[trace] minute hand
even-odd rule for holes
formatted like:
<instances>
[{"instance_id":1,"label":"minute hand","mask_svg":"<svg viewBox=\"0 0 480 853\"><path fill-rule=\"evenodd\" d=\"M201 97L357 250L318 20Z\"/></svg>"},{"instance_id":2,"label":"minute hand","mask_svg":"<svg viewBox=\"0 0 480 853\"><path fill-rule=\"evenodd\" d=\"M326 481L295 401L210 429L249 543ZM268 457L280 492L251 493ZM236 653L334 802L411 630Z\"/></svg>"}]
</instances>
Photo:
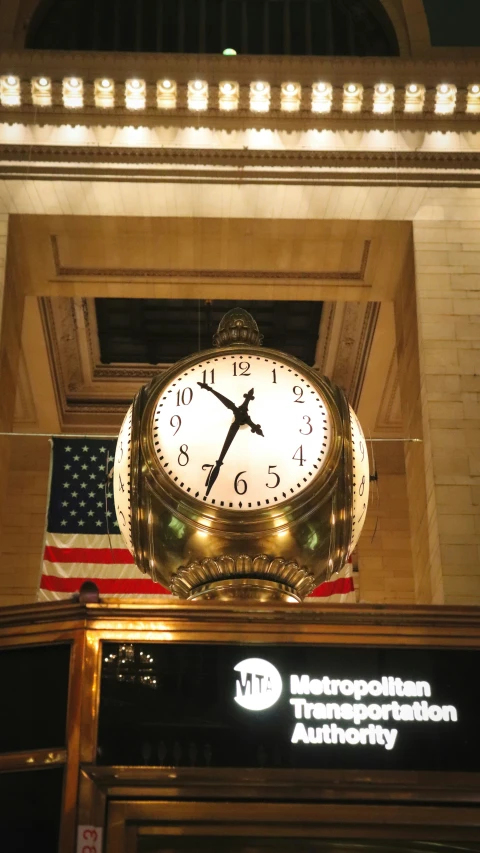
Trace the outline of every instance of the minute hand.
<instances>
[{"instance_id":1,"label":"minute hand","mask_svg":"<svg viewBox=\"0 0 480 853\"><path fill-rule=\"evenodd\" d=\"M240 424L236 419L231 425L229 429L221 451L219 457L207 478L206 483L206 496L208 496L210 491L214 484L218 476L225 457L228 450L240 427Z\"/></svg>"}]
</instances>

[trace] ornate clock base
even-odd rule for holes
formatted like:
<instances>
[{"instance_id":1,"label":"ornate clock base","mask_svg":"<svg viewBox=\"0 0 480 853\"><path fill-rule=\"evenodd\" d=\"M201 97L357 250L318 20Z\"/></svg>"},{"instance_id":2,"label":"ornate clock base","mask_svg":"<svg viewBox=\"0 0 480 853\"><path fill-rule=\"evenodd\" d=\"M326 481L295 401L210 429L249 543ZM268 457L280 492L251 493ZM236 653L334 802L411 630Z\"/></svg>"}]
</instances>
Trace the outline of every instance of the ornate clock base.
<instances>
[{"instance_id":1,"label":"ornate clock base","mask_svg":"<svg viewBox=\"0 0 480 853\"><path fill-rule=\"evenodd\" d=\"M227 601L242 600L252 600L270 603L280 602L285 603L301 603L301 598L293 592L290 588L275 581L251 578L233 578L203 585L192 591L189 600Z\"/></svg>"},{"instance_id":2,"label":"ornate clock base","mask_svg":"<svg viewBox=\"0 0 480 853\"><path fill-rule=\"evenodd\" d=\"M255 556L241 555L236 556L224 555L193 562L187 566L182 566L172 577L170 586L173 593L182 598L194 599L198 598L224 600L241 599L254 599L264 601L279 601L300 602L318 583L310 572L295 561L263 554Z\"/></svg>"}]
</instances>

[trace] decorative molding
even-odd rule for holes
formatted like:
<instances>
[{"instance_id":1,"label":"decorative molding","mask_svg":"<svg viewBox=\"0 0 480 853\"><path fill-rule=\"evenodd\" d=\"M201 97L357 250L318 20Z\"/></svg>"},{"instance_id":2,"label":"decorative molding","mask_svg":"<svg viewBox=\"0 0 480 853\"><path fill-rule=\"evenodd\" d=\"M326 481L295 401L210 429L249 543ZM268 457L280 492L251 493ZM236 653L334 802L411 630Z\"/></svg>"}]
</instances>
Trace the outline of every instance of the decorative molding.
<instances>
[{"instance_id":1,"label":"decorative molding","mask_svg":"<svg viewBox=\"0 0 480 853\"><path fill-rule=\"evenodd\" d=\"M378 411L374 429L381 435L396 434L401 434L402 426L402 416L399 398L399 391L398 368L395 348L393 347L389 368Z\"/></svg>"},{"instance_id":2,"label":"decorative molding","mask_svg":"<svg viewBox=\"0 0 480 853\"><path fill-rule=\"evenodd\" d=\"M289 589L295 594L302 598L310 593L318 583L308 569L299 566L295 560L286 560L281 557L273 557L263 554L253 557L242 555L237 556L223 555L194 562L186 566L181 566L171 579L171 589L173 593L181 598L186 598L191 596L195 589L213 583L224 580L243 579L247 578L264 580L277 583Z\"/></svg>"},{"instance_id":3,"label":"decorative molding","mask_svg":"<svg viewBox=\"0 0 480 853\"><path fill-rule=\"evenodd\" d=\"M314 282L331 281L350 281L365 284L364 280L371 244L371 240L365 240L359 269L355 271L319 271L311 272L296 270L274 271L276 270L208 269L143 268L98 268L65 266L61 263L57 235L51 235L51 245L56 274L60 277L75 277L146 278L171 278L189 280L219 279L246 280L259 280L263 285L267 280L282 281L310 281Z\"/></svg>"},{"instance_id":4,"label":"decorative molding","mask_svg":"<svg viewBox=\"0 0 480 853\"><path fill-rule=\"evenodd\" d=\"M27 367L24 353L22 349L19 358L17 386L16 391L14 417L14 422L15 426L24 429L38 426L38 422L34 398Z\"/></svg>"}]
</instances>

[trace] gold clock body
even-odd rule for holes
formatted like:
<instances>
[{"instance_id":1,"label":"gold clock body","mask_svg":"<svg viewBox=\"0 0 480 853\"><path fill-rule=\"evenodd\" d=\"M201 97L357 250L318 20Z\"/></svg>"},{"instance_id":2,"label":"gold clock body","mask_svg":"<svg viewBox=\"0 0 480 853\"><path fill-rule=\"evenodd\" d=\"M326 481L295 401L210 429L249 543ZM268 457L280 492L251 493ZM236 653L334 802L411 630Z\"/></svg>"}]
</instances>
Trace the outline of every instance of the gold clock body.
<instances>
[{"instance_id":1,"label":"gold clock body","mask_svg":"<svg viewBox=\"0 0 480 853\"><path fill-rule=\"evenodd\" d=\"M240 597L268 600L277 599L300 601L333 573L340 570L347 559L352 533L352 449L349 406L341 389L294 358L277 351L239 343L193 355L178 363L139 391L133 403L130 453L131 539L135 561L141 570L182 598L224 598ZM210 356L219 357L222 353L270 356L301 372L321 396L330 417L332 436L324 465L301 493L275 505L239 512L204 503L185 493L173 482L159 463L154 447L153 422L156 405L164 389L180 370L185 370Z\"/></svg>"}]
</instances>

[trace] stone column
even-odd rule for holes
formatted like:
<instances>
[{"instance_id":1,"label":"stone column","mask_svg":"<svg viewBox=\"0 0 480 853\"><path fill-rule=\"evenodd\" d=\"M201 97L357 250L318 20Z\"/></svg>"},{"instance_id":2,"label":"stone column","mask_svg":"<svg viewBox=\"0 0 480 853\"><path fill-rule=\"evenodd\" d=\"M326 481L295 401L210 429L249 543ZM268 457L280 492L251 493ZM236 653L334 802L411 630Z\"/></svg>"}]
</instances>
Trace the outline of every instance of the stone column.
<instances>
[{"instance_id":1,"label":"stone column","mask_svg":"<svg viewBox=\"0 0 480 853\"><path fill-rule=\"evenodd\" d=\"M421 210L413 224L415 269L414 288L402 295L397 306L401 390L407 430L423 432L423 446L409 446L406 460L414 553L417 601L451 604L480 604L480 190L461 189L450 191L448 207L440 193L439 202ZM418 329L418 354L414 342L415 322ZM412 322L410 335L406 331Z\"/></svg>"}]
</instances>

